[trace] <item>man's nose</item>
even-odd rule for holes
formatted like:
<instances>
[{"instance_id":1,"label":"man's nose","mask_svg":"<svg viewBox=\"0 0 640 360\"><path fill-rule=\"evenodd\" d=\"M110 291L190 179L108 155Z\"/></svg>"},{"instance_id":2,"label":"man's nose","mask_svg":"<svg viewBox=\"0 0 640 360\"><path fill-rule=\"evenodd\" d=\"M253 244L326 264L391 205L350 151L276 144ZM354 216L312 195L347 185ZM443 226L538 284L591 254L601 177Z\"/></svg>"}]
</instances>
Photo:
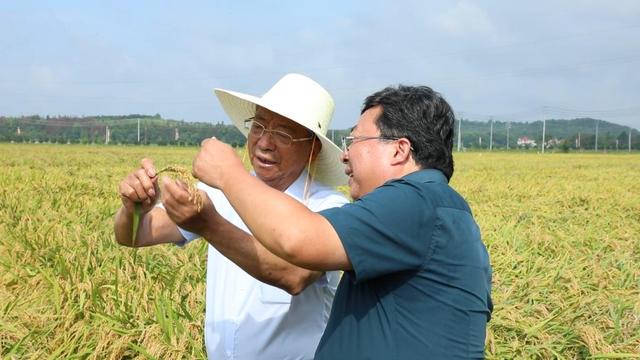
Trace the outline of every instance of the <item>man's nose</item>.
<instances>
[{"instance_id":1,"label":"man's nose","mask_svg":"<svg viewBox=\"0 0 640 360\"><path fill-rule=\"evenodd\" d=\"M343 151L341 155L341 160L343 164L347 164L348 160L349 160L348 155L348 151Z\"/></svg>"},{"instance_id":2,"label":"man's nose","mask_svg":"<svg viewBox=\"0 0 640 360\"><path fill-rule=\"evenodd\" d=\"M274 147L274 143L272 135L269 131L265 131L262 135L258 140L256 144L263 150L268 149L273 149Z\"/></svg>"}]
</instances>

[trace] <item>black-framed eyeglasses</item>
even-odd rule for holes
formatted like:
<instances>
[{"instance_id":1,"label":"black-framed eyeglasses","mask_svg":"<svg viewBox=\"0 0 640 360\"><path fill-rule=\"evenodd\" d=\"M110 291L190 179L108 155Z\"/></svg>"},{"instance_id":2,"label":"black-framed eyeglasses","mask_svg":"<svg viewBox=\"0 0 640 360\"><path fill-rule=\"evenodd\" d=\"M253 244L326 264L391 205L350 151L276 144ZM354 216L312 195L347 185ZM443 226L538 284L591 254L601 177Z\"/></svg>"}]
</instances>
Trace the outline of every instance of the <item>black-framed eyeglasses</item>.
<instances>
[{"instance_id":1,"label":"black-framed eyeglasses","mask_svg":"<svg viewBox=\"0 0 640 360\"><path fill-rule=\"evenodd\" d=\"M342 149L344 152L348 151L352 143L357 142L375 139L380 140L386 140L393 141L401 139L403 137L381 136L342 136ZM413 147L411 147L411 150L414 151Z\"/></svg>"},{"instance_id":2,"label":"black-framed eyeglasses","mask_svg":"<svg viewBox=\"0 0 640 360\"><path fill-rule=\"evenodd\" d=\"M281 130L276 130L268 129L261 123L254 118L256 117L252 117L245 120L244 123L244 127L249 130L248 135L259 139L261 137L265 134L265 132L271 135L273 140L277 145L282 146L290 146L294 142L299 142L311 140L315 137L314 136L303 138L295 138L290 134Z\"/></svg>"}]
</instances>

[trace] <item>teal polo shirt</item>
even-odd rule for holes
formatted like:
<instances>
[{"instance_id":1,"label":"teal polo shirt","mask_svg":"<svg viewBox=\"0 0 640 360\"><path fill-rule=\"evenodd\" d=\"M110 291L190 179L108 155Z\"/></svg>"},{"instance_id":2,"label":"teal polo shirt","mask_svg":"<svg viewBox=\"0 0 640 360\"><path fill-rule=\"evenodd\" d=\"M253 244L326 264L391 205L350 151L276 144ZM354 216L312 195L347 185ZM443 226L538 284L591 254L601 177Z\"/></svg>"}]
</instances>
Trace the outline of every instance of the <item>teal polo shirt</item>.
<instances>
[{"instance_id":1,"label":"teal polo shirt","mask_svg":"<svg viewBox=\"0 0 640 360\"><path fill-rule=\"evenodd\" d=\"M330 222L337 233L353 266L353 270L345 272L337 290L328 324L316 352L315 359L458 359L483 358L486 326L492 310L491 294L491 270L488 253L481 239L479 229L465 200L449 186L446 177L438 170L427 169L418 171L388 182L353 203L319 212Z\"/></svg>"}]
</instances>

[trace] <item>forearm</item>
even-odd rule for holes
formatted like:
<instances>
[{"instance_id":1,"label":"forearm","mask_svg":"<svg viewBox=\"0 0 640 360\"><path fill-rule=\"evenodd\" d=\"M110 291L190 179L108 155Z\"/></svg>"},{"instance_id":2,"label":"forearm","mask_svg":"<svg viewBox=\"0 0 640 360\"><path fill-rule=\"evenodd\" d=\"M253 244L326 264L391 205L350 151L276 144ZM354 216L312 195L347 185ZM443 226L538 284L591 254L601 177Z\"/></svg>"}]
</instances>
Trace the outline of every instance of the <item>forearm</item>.
<instances>
[{"instance_id":1,"label":"forearm","mask_svg":"<svg viewBox=\"0 0 640 360\"><path fill-rule=\"evenodd\" d=\"M260 243L271 252L289 262L302 267L313 268L305 259L301 259L302 249L309 246L318 244L313 237L315 229L319 228L318 219L319 215L311 211L300 202L281 192L269 187L255 177L245 172L231 175L232 181L225 183L222 189L225 195Z\"/></svg>"},{"instance_id":2,"label":"forearm","mask_svg":"<svg viewBox=\"0 0 640 360\"><path fill-rule=\"evenodd\" d=\"M133 227L133 214L130 212L123 206L117 212L114 218L114 232L116 240L120 245L129 246L129 247L133 246L132 237L133 239L132 225Z\"/></svg>"},{"instance_id":3,"label":"forearm","mask_svg":"<svg viewBox=\"0 0 640 360\"><path fill-rule=\"evenodd\" d=\"M135 237L135 241L132 240L133 236L133 213L123 207L115 214L114 225L114 231L117 242L122 245L130 247L143 247L166 243L176 243L184 240L177 227L169 218L164 210L156 207L140 216L138 227Z\"/></svg>"},{"instance_id":4,"label":"forearm","mask_svg":"<svg viewBox=\"0 0 640 360\"><path fill-rule=\"evenodd\" d=\"M210 222L206 231L201 235L222 254L252 276L260 281L280 288L295 296L323 274L323 272L305 269L294 265L280 258L269 251L251 235L233 225L219 215L215 220Z\"/></svg>"},{"instance_id":5,"label":"forearm","mask_svg":"<svg viewBox=\"0 0 640 360\"><path fill-rule=\"evenodd\" d=\"M348 270L351 266L341 241L332 225L322 216L309 210L301 203L287 195L267 185L247 172L234 150L229 146L214 139L203 140L202 146L193 163L193 172L196 177L209 186L220 189L255 237L266 249L290 263L303 268L322 271L339 269Z\"/></svg>"}]
</instances>

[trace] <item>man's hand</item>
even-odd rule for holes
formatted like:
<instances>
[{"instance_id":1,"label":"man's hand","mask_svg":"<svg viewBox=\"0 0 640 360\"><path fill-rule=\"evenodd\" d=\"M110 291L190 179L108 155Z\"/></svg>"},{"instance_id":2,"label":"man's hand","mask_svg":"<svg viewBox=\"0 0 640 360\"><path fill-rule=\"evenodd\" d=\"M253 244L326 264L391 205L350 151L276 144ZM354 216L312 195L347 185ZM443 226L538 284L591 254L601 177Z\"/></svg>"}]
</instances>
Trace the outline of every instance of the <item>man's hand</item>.
<instances>
[{"instance_id":1,"label":"man's hand","mask_svg":"<svg viewBox=\"0 0 640 360\"><path fill-rule=\"evenodd\" d=\"M119 183L119 194L123 205L130 214L135 211L135 203L141 203L141 214L145 214L152 209L157 199L158 187L156 173L152 160L144 158L141 162L141 167L128 175Z\"/></svg>"},{"instance_id":2,"label":"man's hand","mask_svg":"<svg viewBox=\"0 0 640 360\"><path fill-rule=\"evenodd\" d=\"M198 190L203 200L203 206L200 212L190 197L187 185L180 181L175 181L167 177L162 177L161 181L162 185L162 201L168 216L178 226L189 231L203 236L210 222L218 215L214 207L207 194L203 190Z\"/></svg>"},{"instance_id":3,"label":"man's hand","mask_svg":"<svg viewBox=\"0 0 640 360\"><path fill-rule=\"evenodd\" d=\"M214 138L202 140L201 148L194 160L192 166L192 172L194 176L204 183L215 188L221 189L227 179L233 179L233 175L240 171L246 171L240 159L232 147Z\"/></svg>"}]
</instances>

